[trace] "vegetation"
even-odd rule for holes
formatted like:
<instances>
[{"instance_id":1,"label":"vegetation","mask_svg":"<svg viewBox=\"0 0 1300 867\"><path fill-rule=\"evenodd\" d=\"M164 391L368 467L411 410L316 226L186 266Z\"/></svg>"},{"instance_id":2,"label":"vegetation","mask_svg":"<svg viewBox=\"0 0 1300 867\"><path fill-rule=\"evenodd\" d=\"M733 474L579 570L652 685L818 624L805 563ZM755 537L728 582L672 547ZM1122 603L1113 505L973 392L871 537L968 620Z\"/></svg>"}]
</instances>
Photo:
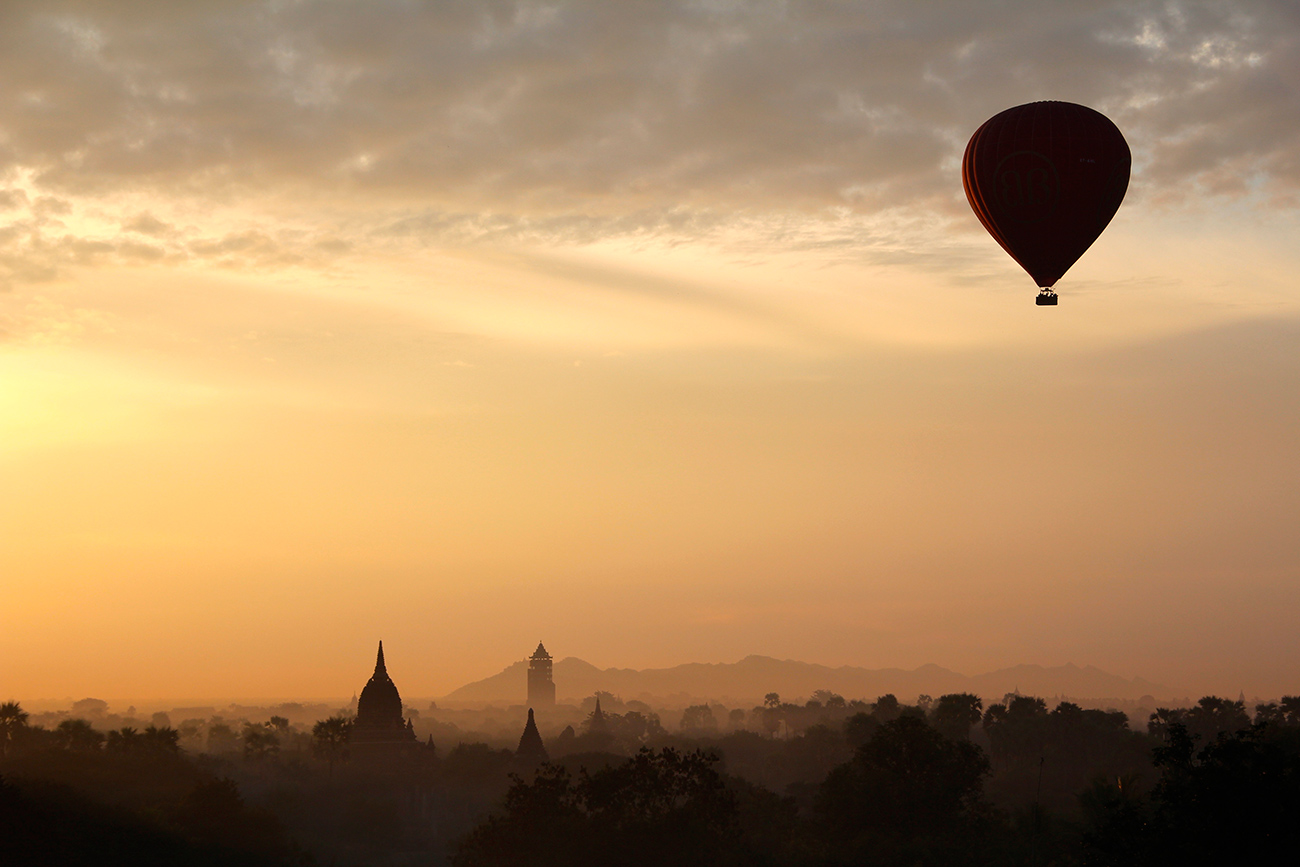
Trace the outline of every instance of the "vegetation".
<instances>
[{"instance_id":1,"label":"vegetation","mask_svg":"<svg viewBox=\"0 0 1300 867\"><path fill-rule=\"evenodd\" d=\"M14 863L264 865L407 863L477 865L713 864L718 865L1137 865L1279 859L1300 844L1300 699L1290 697L1247 710L1243 702L1207 696L1190 708L1159 708L1135 731L1124 714L1013 694L987 706L972 694L952 694L905 704L892 695L865 703L824 692L799 705L770 694L761 706L741 712L703 703L685 709L677 733L666 732L655 712L602 696L602 715L546 743L553 760L538 767L488 744L419 745L390 761L351 755L349 716L337 713L306 729L277 714L264 722L190 719L173 729L161 713L146 727L90 707L87 718L62 718L47 728L12 701L0 706L0 838Z\"/></svg>"}]
</instances>

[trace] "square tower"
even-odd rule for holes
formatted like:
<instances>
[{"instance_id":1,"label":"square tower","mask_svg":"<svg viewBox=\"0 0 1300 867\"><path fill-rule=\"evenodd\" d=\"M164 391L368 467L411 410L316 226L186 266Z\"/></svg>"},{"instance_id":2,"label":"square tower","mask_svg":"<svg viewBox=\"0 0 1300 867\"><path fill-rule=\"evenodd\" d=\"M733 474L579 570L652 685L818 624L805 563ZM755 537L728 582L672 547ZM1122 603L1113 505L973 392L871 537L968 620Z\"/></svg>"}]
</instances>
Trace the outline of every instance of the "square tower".
<instances>
[{"instance_id":1,"label":"square tower","mask_svg":"<svg viewBox=\"0 0 1300 867\"><path fill-rule=\"evenodd\" d=\"M552 673L552 658L545 648L541 641L529 661L527 685L527 702L529 707L538 709L554 707L556 700L556 691Z\"/></svg>"}]
</instances>

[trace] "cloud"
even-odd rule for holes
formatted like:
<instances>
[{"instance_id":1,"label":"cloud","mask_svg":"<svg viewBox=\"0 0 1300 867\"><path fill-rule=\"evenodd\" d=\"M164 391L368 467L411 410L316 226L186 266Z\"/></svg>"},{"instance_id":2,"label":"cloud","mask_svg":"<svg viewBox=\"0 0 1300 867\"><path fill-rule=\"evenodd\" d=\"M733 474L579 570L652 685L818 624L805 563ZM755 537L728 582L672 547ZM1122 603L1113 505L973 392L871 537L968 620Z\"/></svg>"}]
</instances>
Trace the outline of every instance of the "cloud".
<instances>
[{"instance_id":1,"label":"cloud","mask_svg":"<svg viewBox=\"0 0 1300 867\"><path fill-rule=\"evenodd\" d=\"M71 268L108 265L203 264L225 269L260 270L290 267L326 268L350 252L351 245L345 240L317 230L289 226L257 224L232 231L210 232L195 226L178 227L144 212L126 220L96 221L83 209L75 209L67 201L40 196L25 207L26 197L19 194L12 199L19 207L9 223L0 223L0 290L18 283L42 283L59 279Z\"/></svg>"},{"instance_id":2,"label":"cloud","mask_svg":"<svg viewBox=\"0 0 1300 867\"><path fill-rule=\"evenodd\" d=\"M572 242L631 233L690 233L754 215L797 214L811 220L905 208L918 215L965 215L955 167L968 135L984 118L1009 105L1048 97L1090 103L1114 116L1140 157L1132 195L1175 204L1190 194L1260 195L1290 208L1300 187L1300 49L1293 38L1300 15L1288 2L917 3L893 0L857 4L522 2L375 3L9 3L0 40L0 160L32 173L34 189L63 198L147 192L230 204L286 196L323 222L368 221L368 234L456 241L502 233ZM233 238L190 246L193 255L253 240ZM158 237L137 215L127 229Z\"/></svg>"},{"instance_id":3,"label":"cloud","mask_svg":"<svg viewBox=\"0 0 1300 867\"><path fill-rule=\"evenodd\" d=\"M122 228L126 231L157 237L165 237L174 235L176 231L173 226L155 217L147 212L143 212L122 223Z\"/></svg>"},{"instance_id":4,"label":"cloud","mask_svg":"<svg viewBox=\"0 0 1300 867\"><path fill-rule=\"evenodd\" d=\"M170 257L165 247L129 239L86 237L67 232L57 232L61 224L50 225L33 217L0 227L0 289L5 289L15 283L42 283L58 279L66 268L100 265L109 262L117 264L136 264L158 262Z\"/></svg>"},{"instance_id":5,"label":"cloud","mask_svg":"<svg viewBox=\"0 0 1300 867\"><path fill-rule=\"evenodd\" d=\"M0 190L0 210L10 210L23 206L27 204L28 198L24 190L18 189L7 189L5 190Z\"/></svg>"}]
</instances>

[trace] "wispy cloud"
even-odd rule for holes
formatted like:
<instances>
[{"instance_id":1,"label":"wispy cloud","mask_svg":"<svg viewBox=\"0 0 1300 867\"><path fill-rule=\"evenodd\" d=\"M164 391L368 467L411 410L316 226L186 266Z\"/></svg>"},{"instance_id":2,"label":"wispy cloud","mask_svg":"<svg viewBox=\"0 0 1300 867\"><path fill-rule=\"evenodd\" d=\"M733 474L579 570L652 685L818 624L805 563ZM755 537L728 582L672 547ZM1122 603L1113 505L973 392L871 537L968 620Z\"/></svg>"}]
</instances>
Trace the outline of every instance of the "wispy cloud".
<instances>
[{"instance_id":1,"label":"wispy cloud","mask_svg":"<svg viewBox=\"0 0 1300 867\"><path fill-rule=\"evenodd\" d=\"M1141 174L1134 193L1174 202L1191 190L1234 196L1255 191L1288 208L1300 183L1300 51L1292 38L1300 13L1285 2L1020 4L875 2L865 4L516 2L376 3L367 3L30 3L8 4L0 44L0 173L28 170L39 194L101 197L146 192L232 203L295 196L299 218L316 211L328 222L343 208L377 234L401 233L442 242L497 232L521 232L564 242L638 231L688 233L753 214L794 213L820 220L841 209L865 215L900 206L921 214L958 212L964 205L954 184L955 162L970 131L989 114L1016 102L1055 97L1093 104L1112 114L1136 146Z\"/></svg>"}]
</instances>

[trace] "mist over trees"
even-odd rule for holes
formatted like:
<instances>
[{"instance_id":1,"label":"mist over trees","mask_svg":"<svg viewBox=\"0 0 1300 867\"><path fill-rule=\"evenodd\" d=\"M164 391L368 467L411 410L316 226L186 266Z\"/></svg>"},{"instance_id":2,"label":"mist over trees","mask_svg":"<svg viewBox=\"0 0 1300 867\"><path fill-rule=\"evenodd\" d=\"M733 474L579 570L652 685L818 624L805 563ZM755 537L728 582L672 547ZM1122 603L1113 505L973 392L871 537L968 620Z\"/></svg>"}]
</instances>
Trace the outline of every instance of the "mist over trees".
<instances>
[{"instance_id":1,"label":"mist over trees","mask_svg":"<svg viewBox=\"0 0 1300 867\"><path fill-rule=\"evenodd\" d=\"M366 757L352 745L350 708L282 706L121 715L94 699L60 713L30 713L13 700L0 705L0 837L13 863L248 864L547 864L890 865L1141 865L1285 858L1300 842L1300 697L1258 703L1208 696L1187 707L1157 708L1138 721L1123 713L1012 693L988 704L971 692L918 697L910 704L889 693L868 701L821 690L796 703L773 691L752 708L700 702L672 711L602 693L537 718L545 748L517 752L523 727L513 709L406 709L421 739L394 761ZM512 727L511 742L457 727L452 719Z\"/></svg>"}]
</instances>

